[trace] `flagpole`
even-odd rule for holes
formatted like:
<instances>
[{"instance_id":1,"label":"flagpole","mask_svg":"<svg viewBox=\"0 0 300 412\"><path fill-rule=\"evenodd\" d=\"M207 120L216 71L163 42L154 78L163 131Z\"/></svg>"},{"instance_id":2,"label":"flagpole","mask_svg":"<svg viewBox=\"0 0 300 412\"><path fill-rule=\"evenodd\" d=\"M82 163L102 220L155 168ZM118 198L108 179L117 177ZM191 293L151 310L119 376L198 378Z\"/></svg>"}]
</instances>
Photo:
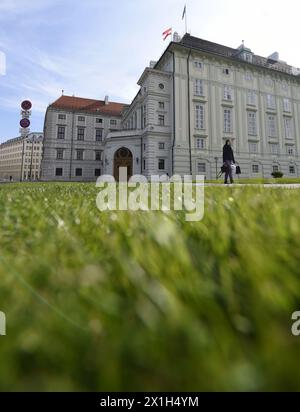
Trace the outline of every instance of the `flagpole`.
<instances>
[{"instance_id":1,"label":"flagpole","mask_svg":"<svg viewBox=\"0 0 300 412\"><path fill-rule=\"evenodd\" d=\"M187 33L187 7L185 6L186 7L185 16L185 33Z\"/></svg>"}]
</instances>

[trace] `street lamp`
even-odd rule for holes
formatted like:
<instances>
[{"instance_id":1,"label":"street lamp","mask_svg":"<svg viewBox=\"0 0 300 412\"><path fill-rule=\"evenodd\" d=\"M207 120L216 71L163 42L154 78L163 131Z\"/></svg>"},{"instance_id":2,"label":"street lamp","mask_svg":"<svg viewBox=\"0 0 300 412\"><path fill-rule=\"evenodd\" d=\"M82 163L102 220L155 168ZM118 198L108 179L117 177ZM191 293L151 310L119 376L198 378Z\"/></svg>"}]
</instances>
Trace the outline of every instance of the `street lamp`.
<instances>
[{"instance_id":1,"label":"street lamp","mask_svg":"<svg viewBox=\"0 0 300 412\"><path fill-rule=\"evenodd\" d=\"M216 179L218 179L218 157L213 158L215 159L216 165Z\"/></svg>"}]
</instances>

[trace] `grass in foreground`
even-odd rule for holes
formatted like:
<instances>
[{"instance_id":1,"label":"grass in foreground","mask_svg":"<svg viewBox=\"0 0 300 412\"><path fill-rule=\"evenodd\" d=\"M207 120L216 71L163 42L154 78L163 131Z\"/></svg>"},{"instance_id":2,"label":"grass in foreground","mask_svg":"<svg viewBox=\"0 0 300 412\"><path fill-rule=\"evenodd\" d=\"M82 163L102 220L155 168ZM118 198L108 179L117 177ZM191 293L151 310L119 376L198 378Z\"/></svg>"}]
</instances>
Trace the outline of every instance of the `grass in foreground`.
<instances>
[{"instance_id":1,"label":"grass in foreground","mask_svg":"<svg viewBox=\"0 0 300 412\"><path fill-rule=\"evenodd\" d=\"M7 337L0 337L0 390L154 390L300 390L300 374L297 361L300 356L299 338L291 336L291 313L300 308L300 279L299 275L300 233L299 208L300 192L282 189L238 188L206 188L206 215L202 222L186 223L183 213L100 213L95 206L97 189L88 184L27 184L0 186L0 279L0 308L7 316Z\"/></svg>"}]
</instances>

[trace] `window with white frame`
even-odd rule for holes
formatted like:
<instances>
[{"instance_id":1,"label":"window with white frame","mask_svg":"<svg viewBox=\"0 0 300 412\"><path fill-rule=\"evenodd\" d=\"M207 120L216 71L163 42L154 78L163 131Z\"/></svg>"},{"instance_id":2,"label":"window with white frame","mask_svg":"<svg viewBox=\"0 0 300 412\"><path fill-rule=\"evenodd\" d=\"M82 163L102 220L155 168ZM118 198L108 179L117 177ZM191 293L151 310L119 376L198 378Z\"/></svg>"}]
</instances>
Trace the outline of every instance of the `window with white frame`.
<instances>
[{"instance_id":1,"label":"window with white frame","mask_svg":"<svg viewBox=\"0 0 300 412\"><path fill-rule=\"evenodd\" d=\"M269 93L266 97L267 101L267 108L271 109L275 109L276 107L276 105L275 96L274 96L270 94Z\"/></svg>"},{"instance_id":2,"label":"window with white frame","mask_svg":"<svg viewBox=\"0 0 300 412\"><path fill-rule=\"evenodd\" d=\"M164 110L165 108L165 103L163 102L159 102L159 108L160 110Z\"/></svg>"},{"instance_id":3,"label":"window with white frame","mask_svg":"<svg viewBox=\"0 0 300 412\"><path fill-rule=\"evenodd\" d=\"M257 95L255 91L253 90L248 90L247 95L247 104L252 105L256 105L257 101Z\"/></svg>"},{"instance_id":4,"label":"window with white frame","mask_svg":"<svg viewBox=\"0 0 300 412\"><path fill-rule=\"evenodd\" d=\"M204 94L203 80L199 79L196 79L194 83L195 93L195 95L199 96L203 96Z\"/></svg>"},{"instance_id":5,"label":"window with white frame","mask_svg":"<svg viewBox=\"0 0 300 412\"><path fill-rule=\"evenodd\" d=\"M61 120L66 120L66 115L64 114L58 114L58 119Z\"/></svg>"},{"instance_id":6,"label":"window with white frame","mask_svg":"<svg viewBox=\"0 0 300 412\"><path fill-rule=\"evenodd\" d=\"M103 129L96 129L96 132L95 139L97 142L101 142L103 137Z\"/></svg>"},{"instance_id":7,"label":"window with white frame","mask_svg":"<svg viewBox=\"0 0 300 412\"><path fill-rule=\"evenodd\" d=\"M284 122L285 134L286 138L293 138L293 130L292 119L288 117L284 117Z\"/></svg>"},{"instance_id":8,"label":"window with white frame","mask_svg":"<svg viewBox=\"0 0 300 412\"><path fill-rule=\"evenodd\" d=\"M60 148L56 149L56 159L61 160L63 160L64 156L64 150L63 148Z\"/></svg>"},{"instance_id":9,"label":"window with white frame","mask_svg":"<svg viewBox=\"0 0 300 412\"><path fill-rule=\"evenodd\" d=\"M293 156L295 152L294 150L294 146L292 145L287 145L286 148L286 152L289 156Z\"/></svg>"},{"instance_id":10,"label":"window with white frame","mask_svg":"<svg viewBox=\"0 0 300 412\"><path fill-rule=\"evenodd\" d=\"M224 75L229 75L230 73L229 69L227 68L223 68L222 72L223 72Z\"/></svg>"},{"instance_id":11,"label":"window with white frame","mask_svg":"<svg viewBox=\"0 0 300 412\"><path fill-rule=\"evenodd\" d=\"M197 165L197 172L200 173L206 173L206 163L202 162L198 162Z\"/></svg>"},{"instance_id":12,"label":"window with white frame","mask_svg":"<svg viewBox=\"0 0 300 412\"><path fill-rule=\"evenodd\" d=\"M259 165L257 164L252 164L252 173L259 173Z\"/></svg>"},{"instance_id":13,"label":"window with white frame","mask_svg":"<svg viewBox=\"0 0 300 412\"><path fill-rule=\"evenodd\" d=\"M273 165L272 168L273 172L279 172L279 166L277 165Z\"/></svg>"},{"instance_id":14,"label":"window with white frame","mask_svg":"<svg viewBox=\"0 0 300 412\"><path fill-rule=\"evenodd\" d=\"M258 153L258 144L255 142L249 142L249 151L250 153L254 153L254 154Z\"/></svg>"},{"instance_id":15,"label":"window with white frame","mask_svg":"<svg viewBox=\"0 0 300 412\"><path fill-rule=\"evenodd\" d=\"M159 126L164 126L165 124L165 116L163 115L159 115L158 118L158 122Z\"/></svg>"},{"instance_id":16,"label":"window with white frame","mask_svg":"<svg viewBox=\"0 0 300 412\"><path fill-rule=\"evenodd\" d=\"M296 173L296 169L294 165L290 165L289 168L289 174L295 174Z\"/></svg>"},{"instance_id":17,"label":"window with white frame","mask_svg":"<svg viewBox=\"0 0 300 412\"><path fill-rule=\"evenodd\" d=\"M248 111L248 116L247 114L248 122L248 135L253 135L253 136L257 135L257 123L256 112Z\"/></svg>"},{"instance_id":18,"label":"window with white frame","mask_svg":"<svg viewBox=\"0 0 300 412\"><path fill-rule=\"evenodd\" d=\"M267 119L268 125L268 135L271 137L276 137L276 117L272 115L269 115Z\"/></svg>"},{"instance_id":19,"label":"window with white frame","mask_svg":"<svg viewBox=\"0 0 300 412\"><path fill-rule=\"evenodd\" d=\"M231 133L232 131L232 110L228 108L224 109L224 132L227 133Z\"/></svg>"},{"instance_id":20,"label":"window with white frame","mask_svg":"<svg viewBox=\"0 0 300 412\"><path fill-rule=\"evenodd\" d=\"M283 108L285 112L290 112L291 110L291 103L289 99L285 98L283 100Z\"/></svg>"},{"instance_id":21,"label":"window with white frame","mask_svg":"<svg viewBox=\"0 0 300 412\"><path fill-rule=\"evenodd\" d=\"M158 169L161 170L165 170L165 159L159 159L158 162Z\"/></svg>"},{"instance_id":22,"label":"window with white frame","mask_svg":"<svg viewBox=\"0 0 300 412\"><path fill-rule=\"evenodd\" d=\"M203 66L201 61L197 60L194 61L194 66L196 69L201 70Z\"/></svg>"},{"instance_id":23,"label":"window with white frame","mask_svg":"<svg viewBox=\"0 0 300 412\"><path fill-rule=\"evenodd\" d=\"M83 160L84 154L84 150L82 149L76 149L76 160Z\"/></svg>"},{"instance_id":24,"label":"window with white frame","mask_svg":"<svg viewBox=\"0 0 300 412\"><path fill-rule=\"evenodd\" d=\"M204 115L204 107L205 106L197 104L195 108L195 128L198 129L203 129L205 128Z\"/></svg>"},{"instance_id":25,"label":"window with white frame","mask_svg":"<svg viewBox=\"0 0 300 412\"><path fill-rule=\"evenodd\" d=\"M276 143L270 143L269 145L270 149L270 153L274 155L278 155L279 153L279 145Z\"/></svg>"},{"instance_id":26,"label":"window with white frame","mask_svg":"<svg viewBox=\"0 0 300 412\"><path fill-rule=\"evenodd\" d=\"M251 64L252 60L252 54L250 53L245 53L244 56L244 58L246 62L250 62Z\"/></svg>"},{"instance_id":27,"label":"window with white frame","mask_svg":"<svg viewBox=\"0 0 300 412\"><path fill-rule=\"evenodd\" d=\"M204 150L206 147L206 142L205 138L197 138L196 141L196 148L199 150Z\"/></svg>"},{"instance_id":28,"label":"window with white frame","mask_svg":"<svg viewBox=\"0 0 300 412\"><path fill-rule=\"evenodd\" d=\"M159 144L158 145L160 150L164 150L165 148L165 143L163 142L159 142Z\"/></svg>"},{"instance_id":29,"label":"window with white frame","mask_svg":"<svg viewBox=\"0 0 300 412\"><path fill-rule=\"evenodd\" d=\"M223 96L224 100L229 100L230 102L233 98L233 92L231 87L226 85L225 87L224 85L224 91Z\"/></svg>"}]
</instances>

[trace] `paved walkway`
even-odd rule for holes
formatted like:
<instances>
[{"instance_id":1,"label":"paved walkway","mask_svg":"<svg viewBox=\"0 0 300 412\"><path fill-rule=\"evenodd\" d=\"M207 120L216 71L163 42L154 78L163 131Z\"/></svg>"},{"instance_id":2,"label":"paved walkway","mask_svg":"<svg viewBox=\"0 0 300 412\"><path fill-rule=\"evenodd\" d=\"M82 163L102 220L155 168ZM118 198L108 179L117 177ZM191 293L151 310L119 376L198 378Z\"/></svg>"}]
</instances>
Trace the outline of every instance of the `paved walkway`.
<instances>
[{"instance_id":1,"label":"paved walkway","mask_svg":"<svg viewBox=\"0 0 300 412\"><path fill-rule=\"evenodd\" d=\"M227 185L220 183L205 183L205 186L220 187L225 187L223 186L232 187L246 187L244 186L251 187L258 187L275 188L279 188L296 189L300 189L300 183L294 184L231 184Z\"/></svg>"}]
</instances>

